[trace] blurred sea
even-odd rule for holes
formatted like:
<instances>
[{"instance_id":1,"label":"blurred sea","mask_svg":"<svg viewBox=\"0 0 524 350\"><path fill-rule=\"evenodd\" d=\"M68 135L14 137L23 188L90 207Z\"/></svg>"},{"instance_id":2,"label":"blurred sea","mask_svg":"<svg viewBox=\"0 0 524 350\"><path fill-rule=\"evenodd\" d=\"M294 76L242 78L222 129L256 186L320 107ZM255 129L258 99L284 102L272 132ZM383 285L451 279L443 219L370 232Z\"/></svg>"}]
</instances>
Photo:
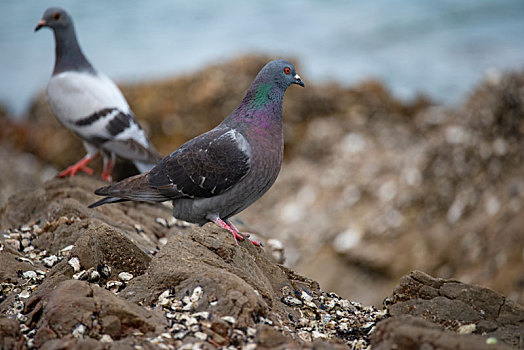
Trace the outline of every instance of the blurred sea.
<instances>
[{"instance_id":1,"label":"blurred sea","mask_svg":"<svg viewBox=\"0 0 524 350\"><path fill-rule=\"evenodd\" d=\"M300 72L306 83L334 81L349 85L370 77L382 80L399 97L409 99L421 92L442 103L452 104L461 100L488 71L500 71L524 68L524 0L442 0L438 1L398 0L351 1L347 0L288 0L218 1L202 0L184 1L176 0L76 1L68 0L12 1L2 0L0 6L0 103L6 105L14 115L24 113L32 96L45 87L54 63L54 43L49 29L34 33L33 29L47 7L57 5L65 7L73 16L81 45L89 59L97 68L118 81L138 81L162 78L195 70L203 66L227 59L243 53L257 52L299 60Z\"/></svg>"}]
</instances>

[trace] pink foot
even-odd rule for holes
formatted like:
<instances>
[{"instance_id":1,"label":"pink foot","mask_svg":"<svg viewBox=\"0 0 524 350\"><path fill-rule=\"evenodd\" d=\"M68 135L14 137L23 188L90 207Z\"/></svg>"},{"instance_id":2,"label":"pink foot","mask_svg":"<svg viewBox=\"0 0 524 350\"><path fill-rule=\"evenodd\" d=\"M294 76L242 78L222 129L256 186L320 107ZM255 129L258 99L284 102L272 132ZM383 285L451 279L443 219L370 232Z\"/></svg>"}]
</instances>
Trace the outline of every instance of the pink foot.
<instances>
[{"instance_id":1,"label":"pink foot","mask_svg":"<svg viewBox=\"0 0 524 350\"><path fill-rule=\"evenodd\" d=\"M218 218L214 220L211 220L217 225L230 231L233 235L236 245L238 245L238 240L243 241L245 238L228 219L226 224L222 219ZM263 246L262 242L251 240L249 241L256 246Z\"/></svg>"},{"instance_id":2,"label":"pink foot","mask_svg":"<svg viewBox=\"0 0 524 350\"><path fill-rule=\"evenodd\" d=\"M104 158L104 167L103 172L101 177L106 181L111 182L112 182L112 178L111 174L113 167L114 163L113 159L109 158Z\"/></svg>"},{"instance_id":3,"label":"pink foot","mask_svg":"<svg viewBox=\"0 0 524 350\"><path fill-rule=\"evenodd\" d=\"M83 158L75 164L67 168L59 173L59 177L62 178L69 176L73 177L75 176L77 172L82 171L86 172L87 174L92 175L93 174L93 170L87 166L92 160L96 158L96 155L92 157L91 156L87 156Z\"/></svg>"},{"instance_id":4,"label":"pink foot","mask_svg":"<svg viewBox=\"0 0 524 350\"><path fill-rule=\"evenodd\" d=\"M244 237L248 238L251 242L253 244L256 246L263 246L262 242L249 239L250 234L248 233L240 233L239 231L232 222L228 219L227 218L226 223L229 227L230 231L231 231L235 234L241 236L243 239Z\"/></svg>"}]
</instances>

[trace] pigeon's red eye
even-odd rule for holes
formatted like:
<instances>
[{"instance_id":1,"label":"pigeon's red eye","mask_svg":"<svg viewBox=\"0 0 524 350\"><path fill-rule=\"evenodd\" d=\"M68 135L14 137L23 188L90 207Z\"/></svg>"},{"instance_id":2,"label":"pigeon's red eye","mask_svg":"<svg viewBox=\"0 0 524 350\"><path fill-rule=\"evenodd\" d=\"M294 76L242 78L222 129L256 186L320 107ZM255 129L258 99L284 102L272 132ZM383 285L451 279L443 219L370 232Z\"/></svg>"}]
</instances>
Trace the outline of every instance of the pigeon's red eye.
<instances>
[{"instance_id":1,"label":"pigeon's red eye","mask_svg":"<svg viewBox=\"0 0 524 350\"><path fill-rule=\"evenodd\" d=\"M290 74L291 70L289 67L288 67L284 68L285 75L286 74Z\"/></svg>"},{"instance_id":2,"label":"pigeon's red eye","mask_svg":"<svg viewBox=\"0 0 524 350\"><path fill-rule=\"evenodd\" d=\"M56 13L52 15L52 18L55 20L59 20L61 17L60 13Z\"/></svg>"}]
</instances>

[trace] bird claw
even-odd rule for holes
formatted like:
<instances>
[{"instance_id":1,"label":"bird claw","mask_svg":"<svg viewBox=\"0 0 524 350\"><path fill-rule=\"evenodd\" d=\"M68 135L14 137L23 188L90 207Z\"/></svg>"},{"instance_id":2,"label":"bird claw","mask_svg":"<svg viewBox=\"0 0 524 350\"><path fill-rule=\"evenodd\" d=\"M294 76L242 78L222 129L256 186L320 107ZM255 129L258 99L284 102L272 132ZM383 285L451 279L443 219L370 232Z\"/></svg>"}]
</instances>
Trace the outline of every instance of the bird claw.
<instances>
[{"instance_id":1,"label":"bird claw","mask_svg":"<svg viewBox=\"0 0 524 350\"><path fill-rule=\"evenodd\" d=\"M74 177L77 173L78 171L82 171L88 174L89 175L93 175L93 170L85 165L84 164L80 164L80 166L77 162L77 164L70 166L64 170L60 172L58 176L62 178L69 176Z\"/></svg>"},{"instance_id":2,"label":"bird claw","mask_svg":"<svg viewBox=\"0 0 524 350\"><path fill-rule=\"evenodd\" d=\"M92 160L98 156L96 155L93 156L87 156L83 158L75 164L70 166L64 170L60 172L58 176L61 178L68 176L74 177L78 171L83 171L90 175L93 175L93 170L86 165Z\"/></svg>"},{"instance_id":3,"label":"bird claw","mask_svg":"<svg viewBox=\"0 0 524 350\"><path fill-rule=\"evenodd\" d=\"M222 219L218 218L213 220L212 221L220 227L224 228L230 231L233 235L235 242L236 245L238 245L238 240L242 241L246 238L254 245L259 247L263 247L263 246L262 242L249 239L250 235L249 233L244 234L239 232L237 228L228 220L227 219L225 223Z\"/></svg>"},{"instance_id":4,"label":"bird claw","mask_svg":"<svg viewBox=\"0 0 524 350\"><path fill-rule=\"evenodd\" d=\"M101 177L102 177L102 179L108 182L112 182L112 176L109 174L107 174L103 173Z\"/></svg>"}]
</instances>

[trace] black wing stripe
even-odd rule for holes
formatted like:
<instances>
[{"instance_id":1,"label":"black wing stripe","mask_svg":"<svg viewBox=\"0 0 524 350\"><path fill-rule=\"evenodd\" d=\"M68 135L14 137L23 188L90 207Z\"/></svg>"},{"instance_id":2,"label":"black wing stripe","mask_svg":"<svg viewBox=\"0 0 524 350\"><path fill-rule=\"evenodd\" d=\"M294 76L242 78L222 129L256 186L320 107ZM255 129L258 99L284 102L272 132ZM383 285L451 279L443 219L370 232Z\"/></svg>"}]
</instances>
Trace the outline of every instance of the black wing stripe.
<instances>
[{"instance_id":1,"label":"black wing stripe","mask_svg":"<svg viewBox=\"0 0 524 350\"><path fill-rule=\"evenodd\" d=\"M77 126L88 126L92 124L101 118L117 110L116 108L106 108L101 110L100 110L88 116L76 121L75 124Z\"/></svg>"},{"instance_id":2,"label":"black wing stripe","mask_svg":"<svg viewBox=\"0 0 524 350\"><path fill-rule=\"evenodd\" d=\"M130 127L132 122L134 122L131 116L127 114L120 112L111 119L108 123L106 127L106 128L112 136L118 135L126 129Z\"/></svg>"}]
</instances>

